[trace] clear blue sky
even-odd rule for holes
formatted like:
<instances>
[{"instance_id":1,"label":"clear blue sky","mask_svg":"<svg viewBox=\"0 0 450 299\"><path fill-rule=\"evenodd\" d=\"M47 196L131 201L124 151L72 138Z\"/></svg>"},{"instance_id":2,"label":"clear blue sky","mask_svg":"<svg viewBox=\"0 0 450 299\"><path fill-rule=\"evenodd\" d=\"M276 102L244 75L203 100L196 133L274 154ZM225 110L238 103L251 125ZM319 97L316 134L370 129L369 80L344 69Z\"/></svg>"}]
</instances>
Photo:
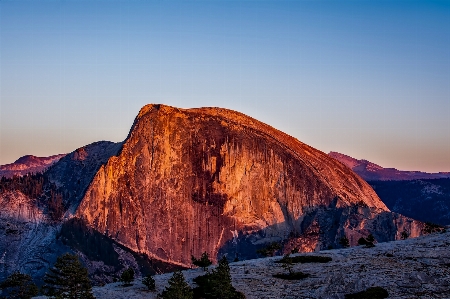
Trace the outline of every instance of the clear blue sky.
<instances>
[{"instance_id":1,"label":"clear blue sky","mask_svg":"<svg viewBox=\"0 0 450 299\"><path fill-rule=\"evenodd\" d=\"M146 103L161 103L185 108L207 106L217 106L238 110L273 126L324 152L335 151L370 160L383 166L409 170L450 171L450 1L119 1L16 1L1 0L0 5L0 164L10 163L26 153L41 156L67 152L98 140L122 141L126 136L136 114Z\"/></svg>"}]
</instances>

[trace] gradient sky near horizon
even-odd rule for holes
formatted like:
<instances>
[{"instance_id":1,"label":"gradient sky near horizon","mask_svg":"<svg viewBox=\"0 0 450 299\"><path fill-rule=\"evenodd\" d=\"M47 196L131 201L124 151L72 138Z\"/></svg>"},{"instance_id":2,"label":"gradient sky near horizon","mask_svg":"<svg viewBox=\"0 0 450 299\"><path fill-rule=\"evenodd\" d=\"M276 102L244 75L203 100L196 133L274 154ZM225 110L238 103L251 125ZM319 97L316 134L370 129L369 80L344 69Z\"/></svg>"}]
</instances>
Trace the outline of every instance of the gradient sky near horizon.
<instances>
[{"instance_id":1,"label":"gradient sky near horizon","mask_svg":"<svg viewBox=\"0 0 450 299\"><path fill-rule=\"evenodd\" d=\"M126 136L140 108L147 103L159 103L186 108L206 106L217 106L240 111L271 125L324 152L335 151L366 159L386 167L433 172L450 171L450 1L107 1L15 1L1 0L0 8L0 164L10 163L26 154L41 156L70 152L79 147L100 140L122 141Z\"/></svg>"}]
</instances>

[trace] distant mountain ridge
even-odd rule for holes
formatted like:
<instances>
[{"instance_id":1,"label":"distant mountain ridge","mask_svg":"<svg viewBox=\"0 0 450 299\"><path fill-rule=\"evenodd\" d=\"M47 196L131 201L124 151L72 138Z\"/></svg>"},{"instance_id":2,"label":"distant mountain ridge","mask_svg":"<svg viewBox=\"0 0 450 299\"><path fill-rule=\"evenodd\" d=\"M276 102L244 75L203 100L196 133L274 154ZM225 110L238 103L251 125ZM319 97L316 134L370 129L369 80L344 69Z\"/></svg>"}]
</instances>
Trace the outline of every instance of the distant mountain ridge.
<instances>
[{"instance_id":1,"label":"distant mountain ridge","mask_svg":"<svg viewBox=\"0 0 450 299\"><path fill-rule=\"evenodd\" d=\"M330 152L329 156L339 161L350 168L370 184L380 198L387 206L392 211L420 221L436 223L442 225L446 225L450 224L450 173L428 173L417 171L402 171L392 168L384 168L366 160L359 160L346 155L335 152Z\"/></svg>"},{"instance_id":2,"label":"distant mountain ridge","mask_svg":"<svg viewBox=\"0 0 450 299\"><path fill-rule=\"evenodd\" d=\"M18 176L22 176L29 173L37 173L42 172L49 168L52 165L57 162L67 154L59 154L46 157L38 157L31 155L26 155L18 159L13 163L8 164L0 166L0 177L5 177L10 178L16 175Z\"/></svg>"},{"instance_id":3,"label":"distant mountain ridge","mask_svg":"<svg viewBox=\"0 0 450 299\"><path fill-rule=\"evenodd\" d=\"M418 171L406 171L398 170L394 168L385 168L381 166L366 160L362 159L359 160L347 155L336 152L331 152L327 155L337 160L350 168L365 180L368 181L386 181L391 180L396 181L407 180L430 179L450 178L450 172L429 173Z\"/></svg>"},{"instance_id":4,"label":"distant mountain ridge","mask_svg":"<svg viewBox=\"0 0 450 299\"><path fill-rule=\"evenodd\" d=\"M431 222L442 225L450 225L450 179L446 179L429 179L394 181L370 181L369 183L378 195L391 211L396 212L411 218L425 222Z\"/></svg>"}]
</instances>

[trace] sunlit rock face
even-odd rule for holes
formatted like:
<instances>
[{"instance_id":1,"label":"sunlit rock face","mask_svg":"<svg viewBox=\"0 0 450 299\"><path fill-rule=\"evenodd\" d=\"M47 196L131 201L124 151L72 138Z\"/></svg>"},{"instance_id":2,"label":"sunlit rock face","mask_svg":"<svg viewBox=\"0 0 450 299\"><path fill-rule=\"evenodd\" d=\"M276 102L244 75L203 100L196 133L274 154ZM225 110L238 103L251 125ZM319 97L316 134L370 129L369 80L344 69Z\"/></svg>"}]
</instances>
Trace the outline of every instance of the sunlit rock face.
<instances>
[{"instance_id":1,"label":"sunlit rock face","mask_svg":"<svg viewBox=\"0 0 450 299\"><path fill-rule=\"evenodd\" d=\"M132 249L175 264L190 265L191 255L198 256L205 251L215 258L219 255L225 254L247 258L255 255L255 248L269 242L307 238L301 250L312 251L337 242L345 231L366 235L374 230L374 234L390 231L388 239L398 238L398 228L395 219L369 185L345 166L317 150L280 131L238 112L217 108L182 109L161 105L148 105L142 108L120 153L112 157L97 172L75 214L83 218L94 228ZM391 215L381 229L377 227L377 217L381 214ZM409 231L415 224L410 219L403 218ZM362 206L365 210L352 212L357 205ZM326 222L329 227L326 233L322 232Z\"/></svg>"}]
</instances>

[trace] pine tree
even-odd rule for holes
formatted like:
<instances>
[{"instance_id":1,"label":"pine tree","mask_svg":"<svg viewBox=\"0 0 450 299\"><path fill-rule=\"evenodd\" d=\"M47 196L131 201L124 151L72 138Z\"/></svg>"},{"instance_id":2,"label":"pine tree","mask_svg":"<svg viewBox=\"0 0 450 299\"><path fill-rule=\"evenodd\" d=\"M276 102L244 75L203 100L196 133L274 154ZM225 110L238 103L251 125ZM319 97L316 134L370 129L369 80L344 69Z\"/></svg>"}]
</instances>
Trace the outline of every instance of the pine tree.
<instances>
[{"instance_id":1,"label":"pine tree","mask_svg":"<svg viewBox=\"0 0 450 299\"><path fill-rule=\"evenodd\" d=\"M293 272L292 273L293 263L294 265L292 257L290 257L290 254L287 254L283 256L283 258L279 261L282 263L282 267L287 270L288 270L289 274L292 274Z\"/></svg>"},{"instance_id":2,"label":"pine tree","mask_svg":"<svg viewBox=\"0 0 450 299\"><path fill-rule=\"evenodd\" d=\"M374 243L376 241L373 235L371 234L370 233L366 239L367 242L366 247L373 247L375 246Z\"/></svg>"},{"instance_id":3,"label":"pine tree","mask_svg":"<svg viewBox=\"0 0 450 299\"><path fill-rule=\"evenodd\" d=\"M219 260L217 268L213 271L215 278L215 282L216 286L213 290L212 298L233 298L236 292L234 288L231 283L231 277L229 264L225 255Z\"/></svg>"},{"instance_id":4,"label":"pine tree","mask_svg":"<svg viewBox=\"0 0 450 299\"><path fill-rule=\"evenodd\" d=\"M408 231L404 230L403 230L401 234L401 238L402 240L406 240L409 236L409 235Z\"/></svg>"},{"instance_id":5,"label":"pine tree","mask_svg":"<svg viewBox=\"0 0 450 299\"><path fill-rule=\"evenodd\" d=\"M143 284L147 287L149 291L154 291L156 287L155 281L153 277L151 275L147 275L142 281Z\"/></svg>"},{"instance_id":6,"label":"pine tree","mask_svg":"<svg viewBox=\"0 0 450 299\"><path fill-rule=\"evenodd\" d=\"M31 276L17 272L16 272L8 276L6 280L0 283L0 288L4 291L1 293L7 297L0 297L0 298L13 299L29 299L37 295L38 295L38 290L37 286L33 282Z\"/></svg>"},{"instance_id":7,"label":"pine tree","mask_svg":"<svg viewBox=\"0 0 450 299\"><path fill-rule=\"evenodd\" d=\"M124 283L124 286L128 286L132 285L131 283L134 279L134 275L135 273L133 269L134 268L129 267L129 268L122 272L120 279L120 281Z\"/></svg>"},{"instance_id":8,"label":"pine tree","mask_svg":"<svg viewBox=\"0 0 450 299\"><path fill-rule=\"evenodd\" d=\"M201 258L199 259L197 259L193 256L191 256L191 260L194 265L200 267L202 267L205 272L207 268L207 267L211 265L212 263L212 262L209 258L208 254L205 251L201 256Z\"/></svg>"},{"instance_id":9,"label":"pine tree","mask_svg":"<svg viewBox=\"0 0 450 299\"><path fill-rule=\"evenodd\" d=\"M91 299L95 298L92 293L92 288L87 269L83 267L76 255L66 253L58 258L53 268L49 269L44 278L45 285L42 287L46 294L52 298L63 299Z\"/></svg>"},{"instance_id":10,"label":"pine tree","mask_svg":"<svg viewBox=\"0 0 450 299\"><path fill-rule=\"evenodd\" d=\"M362 238L358 239L358 244L361 245L367 245L367 242L365 238L361 237Z\"/></svg>"},{"instance_id":11,"label":"pine tree","mask_svg":"<svg viewBox=\"0 0 450 299\"><path fill-rule=\"evenodd\" d=\"M349 239L344 235L340 240L339 242L343 248L347 248L350 247Z\"/></svg>"},{"instance_id":12,"label":"pine tree","mask_svg":"<svg viewBox=\"0 0 450 299\"><path fill-rule=\"evenodd\" d=\"M375 246L374 243L376 241L373 235L371 234L369 234L367 238L365 238L361 237L358 241L358 244L361 245L365 245L366 248L370 248Z\"/></svg>"},{"instance_id":13,"label":"pine tree","mask_svg":"<svg viewBox=\"0 0 450 299\"><path fill-rule=\"evenodd\" d=\"M232 285L229 263L225 256L219 261L219 262L217 267L210 272L205 275L195 278L194 281L199 287L194 290L196 297L210 299L225 299L246 298L243 294L236 291L236 290Z\"/></svg>"},{"instance_id":14,"label":"pine tree","mask_svg":"<svg viewBox=\"0 0 450 299\"><path fill-rule=\"evenodd\" d=\"M282 248L281 244L277 242L272 242L265 247L257 250L256 253L267 257L272 256L274 256L275 253Z\"/></svg>"},{"instance_id":15,"label":"pine tree","mask_svg":"<svg viewBox=\"0 0 450 299\"><path fill-rule=\"evenodd\" d=\"M428 234L440 232L445 232L445 228L442 226L434 223L428 222L426 222L425 225L422 230L424 234Z\"/></svg>"},{"instance_id":16,"label":"pine tree","mask_svg":"<svg viewBox=\"0 0 450 299\"><path fill-rule=\"evenodd\" d=\"M158 294L158 298L165 299L193 299L193 292L191 288L187 283L181 271L176 271L173 275L168 281L169 285L159 296Z\"/></svg>"}]
</instances>

